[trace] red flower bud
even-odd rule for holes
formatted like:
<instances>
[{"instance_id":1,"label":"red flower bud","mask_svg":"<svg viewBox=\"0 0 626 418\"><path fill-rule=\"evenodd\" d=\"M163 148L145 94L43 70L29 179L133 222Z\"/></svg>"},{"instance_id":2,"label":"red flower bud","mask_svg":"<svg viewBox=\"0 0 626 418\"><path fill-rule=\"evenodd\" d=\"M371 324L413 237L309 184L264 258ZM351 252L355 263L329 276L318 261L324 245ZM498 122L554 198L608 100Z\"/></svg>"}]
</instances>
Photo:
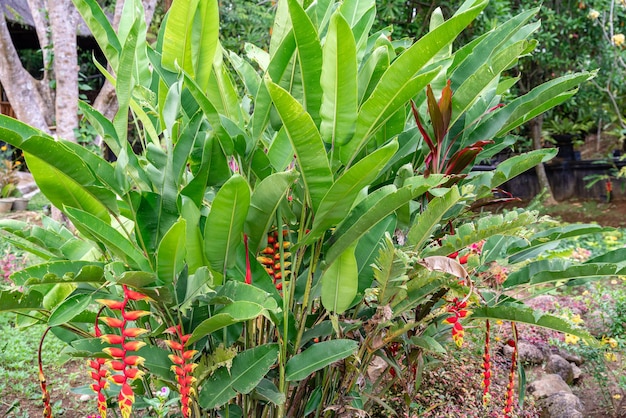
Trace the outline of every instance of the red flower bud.
<instances>
[{"instance_id":1,"label":"red flower bud","mask_svg":"<svg viewBox=\"0 0 626 418\"><path fill-rule=\"evenodd\" d=\"M109 317L101 317L100 320L105 323L109 326L113 328L122 328L124 323L125 322L121 319Z\"/></svg>"}]
</instances>

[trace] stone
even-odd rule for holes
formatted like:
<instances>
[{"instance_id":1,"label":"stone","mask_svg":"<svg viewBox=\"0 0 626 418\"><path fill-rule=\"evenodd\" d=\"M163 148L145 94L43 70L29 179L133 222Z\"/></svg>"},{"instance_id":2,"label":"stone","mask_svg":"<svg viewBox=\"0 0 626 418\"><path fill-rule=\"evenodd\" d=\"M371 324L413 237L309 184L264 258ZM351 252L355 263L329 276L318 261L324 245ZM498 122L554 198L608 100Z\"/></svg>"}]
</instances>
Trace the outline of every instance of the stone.
<instances>
[{"instance_id":1,"label":"stone","mask_svg":"<svg viewBox=\"0 0 626 418\"><path fill-rule=\"evenodd\" d=\"M546 360L546 356L544 352L538 347L531 343L519 340L517 345L518 347L518 360L521 364L528 365L535 365L542 364ZM507 345L503 347L504 356L510 357L512 353L513 348Z\"/></svg>"},{"instance_id":2,"label":"stone","mask_svg":"<svg viewBox=\"0 0 626 418\"><path fill-rule=\"evenodd\" d=\"M572 363L572 362L576 364L576 366L580 366L584 363L584 359L580 356L572 354L562 349L556 349L555 354L557 354L562 357L569 362Z\"/></svg>"},{"instance_id":3,"label":"stone","mask_svg":"<svg viewBox=\"0 0 626 418\"><path fill-rule=\"evenodd\" d=\"M560 375L556 374L546 374L529 384L527 391L537 399L546 398L556 393L563 392L573 394L570 388Z\"/></svg>"},{"instance_id":4,"label":"stone","mask_svg":"<svg viewBox=\"0 0 626 418\"><path fill-rule=\"evenodd\" d=\"M576 382L581 378L582 374L582 370L574 363L570 363L572 367L573 377L573 381Z\"/></svg>"},{"instance_id":5,"label":"stone","mask_svg":"<svg viewBox=\"0 0 626 418\"><path fill-rule=\"evenodd\" d=\"M93 398L92 396L85 394L84 394L80 396L79 401L82 402L88 402L92 400Z\"/></svg>"},{"instance_id":6,"label":"stone","mask_svg":"<svg viewBox=\"0 0 626 418\"><path fill-rule=\"evenodd\" d=\"M545 372L551 374L556 374L560 376L568 385L573 383L574 378L574 374L572 368L571 363L566 360L560 356L552 353L549 357L545 367Z\"/></svg>"},{"instance_id":7,"label":"stone","mask_svg":"<svg viewBox=\"0 0 626 418\"><path fill-rule=\"evenodd\" d=\"M538 402L538 405L541 409L541 418L582 418L584 417L582 413L583 407L578 397L570 393L558 392L547 397Z\"/></svg>"}]
</instances>

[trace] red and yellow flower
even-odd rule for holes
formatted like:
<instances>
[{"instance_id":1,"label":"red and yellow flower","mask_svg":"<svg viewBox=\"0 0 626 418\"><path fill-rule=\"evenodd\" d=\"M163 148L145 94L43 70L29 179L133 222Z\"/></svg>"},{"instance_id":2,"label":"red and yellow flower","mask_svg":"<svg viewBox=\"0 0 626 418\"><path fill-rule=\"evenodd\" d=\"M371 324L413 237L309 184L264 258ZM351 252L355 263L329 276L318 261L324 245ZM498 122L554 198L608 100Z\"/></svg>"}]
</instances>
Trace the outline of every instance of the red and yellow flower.
<instances>
[{"instance_id":1,"label":"red and yellow flower","mask_svg":"<svg viewBox=\"0 0 626 418\"><path fill-rule=\"evenodd\" d=\"M181 411L184 418L191 417L191 405L192 401L191 396L196 393L194 385L196 379L192 376L193 372L197 365L191 361L197 352L196 350L188 350L186 346L191 334L183 334L181 325L177 325L167 329L165 332L174 336L174 339L164 340L168 346L176 354L170 354L169 357L173 364L171 368L176 375L178 389L181 396Z\"/></svg>"}]
</instances>

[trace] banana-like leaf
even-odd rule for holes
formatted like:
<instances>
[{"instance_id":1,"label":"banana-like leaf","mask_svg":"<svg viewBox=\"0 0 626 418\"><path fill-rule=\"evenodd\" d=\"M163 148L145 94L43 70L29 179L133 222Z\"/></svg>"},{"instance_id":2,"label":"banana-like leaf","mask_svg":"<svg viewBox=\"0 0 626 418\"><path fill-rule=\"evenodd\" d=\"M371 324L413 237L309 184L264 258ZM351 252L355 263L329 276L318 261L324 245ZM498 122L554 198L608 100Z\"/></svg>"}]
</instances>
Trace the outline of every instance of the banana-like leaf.
<instances>
[{"instance_id":1,"label":"banana-like leaf","mask_svg":"<svg viewBox=\"0 0 626 418\"><path fill-rule=\"evenodd\" d=\"M108 62L111 64L112 68L117 69L118 58L122 50L122 46L112 26L107 17L96 0L72 0L74 4L83 18L104 54Z\"/></svg>"},{"instance_id":2,"label":"banana-like leaf","mask_svg":"<svg viewBox=\"0 0 626 418\"><path fill-rule=\"evenodd\" d=\"M344 339L338 339L336 340L324 341L312 345L304 351L292 357L287 363L285 369L286 379L289 381L296 381L303 380L314 372L323 368L337 361L342 360L355 353L358 348L358 344L356 341Z\"/></svg>"},{"instance_id":3,"label":"banana-like leaf","mask_svg":"<svg viewBox=\"0 0 626 418\"><path fill-rule=\"evenodd\" d=\"M244 351L238 354L233 360L230 370L224 367L220 368L208 379L201 383L202 387L198 395L199 401L204 408L211 409L222 405L239 394L246 394L252 391L259 383L277 361L279 349L278 344L265 344Z\"/></svg>"},{"instance_id":4,"label":"banana-like leaf","mask_svg":"<svg viewBox=\"0 0 626 418\"><path fill-rule=\"evenodd\" d=\"M596 339L583 329L575 327L561 318L548 314L544 314L524 305L516 303L504 303L497 306L480 306L472 309L471 319L480 319L501 320L510 321L532 325L554 330L559 332L571 334L581 338L590 345L595 346L599 344Z\"/></svg>"},{"instance_id":5,"label":"banana-like leaf","mask_svg":"<svg viewBox=\"0 0 626 418\"><path fill-rule=\"evenodd\" d=\"M87 309L92 302L92 295L82 293L80 294L76 294L66 299L53 310L48 320L48 326L52 327L56 326L60 326L67 323Z\"/></svg>"},{"instance_id":6,"label":"banana-like leaf","mask_svg":"<svg viewBox=\"0 0 626 418\"><path fill-rule=\"evenodd\" d=\"M30 287L40 285L46 285L58 283L100 282L103 278L103 264L87 261L72 261L62 260L60 261L53 261L28 267L13 273L10 277L12 282L19 286L26 286Z\"/></svg>"},{"instance_id":7,"label":"banana-like leaf","mask_svg":"<svg viewBox=\"0 0 626 418\"><path fill-rule=\"evenodd\" d=\"M321 236L328 229L340 223L350 211L359 192L377 178L381 170L396 152L398 148L397 140L392 142L370 154L351 167L340 176L330 188L322 200L318 209L315 214L314 221L310 232L307 236L305 243L309 243Z\"/></svg>"},{"instance_id":8,"label":"banana-like leaf","mask_svg":"<svg viewBox=\"0 0 626 418\"><path fill-rule=\"evenodd\" d=\"M216 195L207 218L204 231L205 254L213 270L221 274L225 274L226 269L232 267L236 261L236 251L242 240L244 225L250 205L250 188L245 178L236 174L222 186Z\"/></svg>"},{"instance_id":9,"label":"banana-like leaf","mask_svg":"<svg viewBox=\"0 0 626 418\"><path fill-rule=\"evenodd\" d=\"M357 123L357 127L354 139L341 149L341 161L349 164L374 132L379 129L386 120L420 91L437 75L438 70L433 70L424 74L417 75L431 59L445 46L452 42L456 37L487 5L487 0L478 0L465 10L458 12L450 19L420 39L394 61L382 77L372 94L361 107Z\"/></svg>"},{"instance_id":10,"label":"banana-like leaf","mask_svg":"<svg viewBox=\"0 0 626 418\"><path fill-rule=\"evenodd\" d=\"M391 185L383 187L375 191L354 207L343 222L339 225L329 241L331 245L326 253L325 262L331 263L344 251L380 221L410 201L424 194L430 189L440 184L445 179L439 175L432 175L427 178L421 177L415 177L407 181L406 185L399 189Z\"/></svg>"},{"instance_id":11,"label":"banana-like leaf","mask_svg":"<svg viewBox=\"0 0 626 418\"><path fill-rule=\"evenodd\" d=\"M623 267L617 265L612 263L596 263L572 264L561 259L546 259L532 262L509 274L506 280L503 284L503 288L511 288L524 285L532 286L550 282L567 281L575 279L578 281L602 279L622 274Z\"/></svg>"},{"instance_id":12,"label":"banana-like leaf","mask_svg":"<svg viewBox=\"0 0 626 418\"><path fill-rule=\"evenodd\" d=\"M528 93L513 100L505 106L493 111L484 117L479 124L472 129L466 142L471 143L481 140L500 137L507 133L511 130L541 113L563 102L573 95L581 83L593 78L594 73L584 72L580 73L569 74L547 82L536 87Z\"/></svg>"},{"instance_id":13,"label":"banana-like leaf","mask_svg":"<svg viewBox=\"0 0 626 418\"><path fill-rule=\"evenodd\" d=\"M531 212L519 212L512 211L502 215L489 215L481 217L477 222L463 224L457 227L455 235L447 235L441 241L441 245L432 246L428 248L423 252L423 256L442 255L447 255L467 247L471 244L487 239L495 235L501 235L512 234L518 229L529 225L536 221L537 215Z\"/></svg>"},{"instance_id":14,"label":"banana-like leaf","mask_svg":"<svg viewBox=\"0 0 626 418\"><path fill-rule=\"evenodd\" d=\"M340 315L351 306L357 294L358 288L358 268L355 253L356 244L347 249L333 261L323 273L320 280L321 284L321 301L323 306L328 310Z\"/></svg>"},{"instance_id":15,"label":"banana-like leaf","mask_svg":"<svg viewBox=\"0 0 626 418\"><path fill-rule=\"evenodd\" d=\"M88 212L76 208L66 207L65 211L68 216L77 229L98 243L101 243L114 254L126 263L132 268L144 271L153 271L150 263L139 249L127 238L110 225Z\"/></svg>"},{"instance_id":16,"label":"banana-like leaf","mask_svg":"<svg viewBox=\"0 0 626 418\"><path fill-rule=\"evenodd\" d=\"M115 83L116 94L118 103L118 109L114 117L113 122L120 142L125 143L127 139L129 109L131 101L132 92L136 82L133 76L135 72L136 64L136 52L139 27L141 18L137 18L131 28L124 43L119 59L119 64L117 70L117 79Z\"/></svg>"},{"instance_id":17,"label":"banana-like leaf","mask_svg":"<svg viewBox=\"0 0 626 418\"><path fill-rule=\"evenodd\" d=\"M163 237L159 244L156 256L157 272L158 276L157 285L171 284L175 281L185 265L186 249L186 223L184 219L180 219L171 227Z\"/></svg>"},{"instance_id":18,"label":"banana-like leaf","mask_svg":"<svg viewBox=\"0 0 626 418\"><path fill-rule=\"evenodd\" d=\"M425 242L429 239L431 234L442 219L448 210L461 201L462 197L459 192L458 187L454 186L448 191L439 197L434 197L428 204L425 210L418 217L415 223L410 229L407 235L407 244L411 246L416 250L419 251Z\"/></svg>"},{"instance_id":19,"label":"banana-like leaf","mask_svg":"<svg viewBox=\"0 0 626 418\"><path fill-rule=\"evenodd\" d=\"M332 183L332 174L326 154L326 150L324 144L312 118L294 98L284 89L268 80L265 80L273 101L284 124L287 133L295 151L297 161L311 205L316 212L321 202Z\"/></svg>"},{"instance_id":20,"label":"banana-like leaf","mask_svg":"<svg viewBox=\"0 0 626 418\"><path fill-rule=\"evenodd\" d=\"M358 88L356 46L350 26L339 12L333 15L323 48L324 63L321 74L321 85L323 92L320 114L321 118L320 132L325 142L333 144L344 144L351 139L354 133L357 119L357 100Z\"/></svg>"},{"instance_id":21,"label":"banana-like leaf","mask_svg":"<svg viewBox=\"0 0 626 418\"><path fill-rule=\"evenodd\" d=\"M163 42L162 59L162 67L173 72L178 72L178 67L184 70L193 77L195 75L192 60L192 47L193 39L192 34L194 18L198 9L199 0L176 0L172 4L169 10L168 17L165 25ZM210 61L212 63L212 55Z\"/></svg>"},{"instance_id":22,"label":"banana-like leaf","mask_svg":"<svg viewBox=\"0 0 626 418\"><path fill-rule=\"evenodd\" d=\"M200 211L193 201L185 196L182 196L181 218L185 220L186 230L185 236L186 240L185 244L188 269L190 275L194 274L196 270L203 266L207 266L206 258L204 254L204 244L200 226Z\"/></svg>"},{"instance_id":23,"label":"banana-like leaf","mask_svg":"<svg viewBox=\"0 0 626 418\"><path fill-rule=\"evenodd\" d=\"M298 176L298 172L293 171L275 173L269 176L256 185L251 197L251 202L245 225L245 231L248 237L250 250L252 254L256 254L264 242L263 236L269 229L275 219L275 214L278 207L283 200L286 194Z\"/></svg>"},{"instance_id":24,"label":"banana-like leaf","mask_svg":"<svg viewBox=\"0 0 626 418\"><path fill-rule=\"evenodd\" d=\"M297 46L297 53L299 60L304 95L302 103L305 110L312 116L313 121L317 121L319 114L322 97L322 89L320 84L323 56L319 38L316 29L303 8L296 0L287 0L289 11L291 18L293 31Z\"/></svg>"},{"instance_id":25,"label":"banana-like leaf","mask_svg":"<svg viewBox=\"0 0 626 418\"><path fill-rule=\"evenodd\" d=\"M43 301L43 295L36 291L32 291L25 293L18 291L11 291L5 290L0 292L0 311L33 311L42 309Z\"/></svg>"},{"instance_id":26,"label":"banana-like leaf","mask_svg":"<svg viewBox=\"0 0 626 418\"><path fill-rule=\"evenodd\" d=\"M229 304L195 327L189 342L190 344L201 339L205 336L210 334L227 326L253 319L267 312L266 308L261 304L244 300L238 300Z\"/></svg>"},{"instance_id":27,"label":"banana-like leaf","mask_svg":"<svg viewBox=\"0 0 626 418\"><path fill-rule=\"evenodd\" d=\"M111 203L112 193L108 190L97 186L85 185L87 179L81 174L71 178L82 167L87 174L89 171L83 162L77 159L76 155L69 152L54 152L63 151L54 146L47 147L51 154L58 154L55 158L61 155L70 157L63 161L66 169L59 169L60 161L53 165L49 163L51 157L47 156L45 160L25 152L25 158L32 174L42 193L57 207L63 210L64 207L75 207L90 213L95 217L104 222L110 222L109 211L106 205Z\"/></svg>"},{"instance_id":28,"label":"banana-like leaf","mask_svg":"<svg viewBox=\"0 0 626 418\"><path fill-rule=\"evenodd\" d=\"M219 47L218 39L219 31L219 8L217 0L203 0L198 3L198 8L193 20L191 31L191 59L194 70L195 80L202 89L206 91L216 53Z\"/></svg>"}]
</instances>

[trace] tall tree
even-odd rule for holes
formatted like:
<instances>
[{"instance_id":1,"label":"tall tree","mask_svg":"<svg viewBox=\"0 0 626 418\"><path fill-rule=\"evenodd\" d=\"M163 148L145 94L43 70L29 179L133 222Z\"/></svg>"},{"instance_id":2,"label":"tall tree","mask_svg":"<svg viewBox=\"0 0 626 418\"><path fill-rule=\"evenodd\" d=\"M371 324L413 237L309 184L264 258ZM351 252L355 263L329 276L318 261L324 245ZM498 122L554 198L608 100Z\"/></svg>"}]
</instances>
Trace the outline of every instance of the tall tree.
<instances>
[{"instance_id":1,"label":"tall tree","mask_svg":"<svg viewBox=\"0 0 626 418\"><path fill-rule=\"evenodd\" d=\"M74 130L77 126L78 78L77 41L78 14L71 0L27 0L27 5L30 12L42 53L43 61L41 67L44 69L42 79L35 78L24 68L10 34L4 7L0 7L0 81L15 112L17 118L46 132L50 132L50 126L56 125L57 135L69 140L74 140ZM112 88L107 81L93 105L104 114L114 114L115 102L110 93ZM158 0L142 0L148 24L151 20ZM122 11L124 0L116 0L112 25L117 28Z\"/></svg>"}]
</instances>

